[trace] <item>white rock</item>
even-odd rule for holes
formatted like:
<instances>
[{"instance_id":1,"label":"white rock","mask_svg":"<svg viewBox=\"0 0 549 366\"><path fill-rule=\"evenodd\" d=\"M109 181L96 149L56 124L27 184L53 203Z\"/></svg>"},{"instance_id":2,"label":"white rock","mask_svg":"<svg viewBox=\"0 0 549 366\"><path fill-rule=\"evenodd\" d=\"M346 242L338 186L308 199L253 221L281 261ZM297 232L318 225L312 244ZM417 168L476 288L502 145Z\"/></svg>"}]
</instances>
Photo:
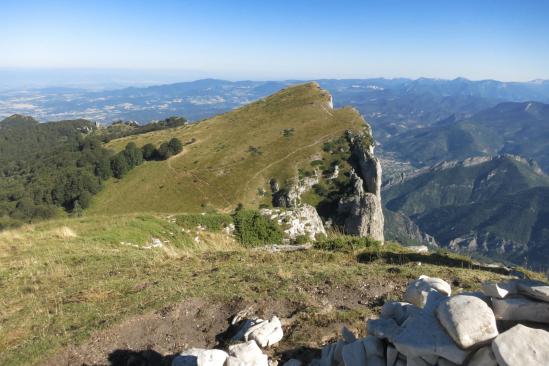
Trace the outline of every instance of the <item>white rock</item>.
<instances>
[{"instance_id":1,"label":"white rock","mask_svg":"<svg viewBox=\"0 0 549 366\"><path fill-rule=\"evenodd\" d=\"M404 300L421 308L425 306L429 297L433 298L436 296L430 295L434 290L435 291L443 296L451 296L451 286L443 280L438 278L433 278L422 275L419 279L411 282L408 286L404 295Z\"/></svg>"},{"instance_id":2,"label":"white rock","mask_svg":"<svg viewBox=\"0 0 549 366\"><path fill-rule=\"evenodd\" d=\"M484 346L476 351L471 358L467 364L467 366L497 366L497 362L493 353L491 346Z\"/></svg>"},{"instance_id":3,"label":"white rock","mask_svg":"<svg viewBox=\"0 0 549 366\"><path fill-rule=\"evenodd\" d=\"M386 353L386 366L395 366L398 356L398 352L395 347L390 344L387 346Z\"/></svg>"},{"instance_id":4,"label":"white rock","mask_svg":"<svg viewBox=\"0 0 549 366\"><path fill-rule=\"evenodd\" d=\"M376 337L382 339L386 339L392 342L396 337L402 330L402 329L393 319L389 318L383 318L379 319L369 319L367 322L367 330L368 334Z\"/></svg>"},{"instance_id":5,"label":"white rock","mask_svg":"<svg viewBox=\"0 0 549 366\"><path fill-rule=\"evenodd\" d=\"M420 357L407 357L406 364L406 366L433 366L430 364L422 358Z\"/></svg>"},{"instance_id":6,"label":"white rock","mask_svg":"<svg viewBox=\"0 0 549 366\"><path fill-rule=\"evenodd\" d=\"M549 323L549 303L532 300L524 297L520 297L508 297L504 299L499 299L493 298L492 301L494 314L497 320L501 320L524 321L528 321L544 323Z\"/></svg>"},{"instance_id":7,"label":"white rock","mask_svg":"<svg viewBox=\"0 0 549 366\"><path fill-rule=\"evenodd\" d=\"M462 364L470 352L459 348L447 333L433 314L429 312L423 311L423 312L412 315L403 323L402 329L394 338L393 343L397 350L408 358L431 356L436 356L444 358L458 364Z\"/></svg>"},{"instance_id":8,"label":"white rock","mask_svg":"<svg viewBox=\"0 0 549 366\"><path fill-rule=\"evenodd\" d=\"M436 366L460 366L448 360L441 358L439 358L436 364Z\"/></svg>"},{"instance_id":9,"label":"white rock","mask_svg":"<svg viewBox=\"0 0 549 366\"><path fill-rule=\"evenodd\" d=\"M299 360L295 359L291 359L287 361L282 365L285 366L301 366L302 364L303 363Z\"/></svg>"},{"instance_id":10,"label":"white rock","mask_svg":"<svg viewBox=\"0 0 549 366\"><path fill-rule=\"evenodd\" d=\"M421 311L421 309L414 305L409 303L403 302L387 302L382 307L380 316L383 318L388 318L392 319L399 325L403 323L413 312Z\"/></svg>"},{"instance_id":11,"label":"white rock","mask_svg":"<svg viewBox=\"0 0 549 366\"><path fill-rule=\"evenodd\" d=\"M344 345L342 349L342 353L343 361L345 366L366 366L366 354L363 343L360 339L352 343Z\"/></svg>"},{"instance_id":12,"label":"white rock","mask_svg":"<svg viewBox=\"0 0 549 366\"><path fill-rule=\"evenodd\" d=\"M530 328L519 324L498 336L492 343L492 350L499 366L547 366L549 363L549 332L543 330Z\"/></svg>"},{"instance_id":13,"label":"white rock","mask_svg":"<svg viewBox=\"0 0 549 366\"><path fill-rule=\"evenodd\" d=\"M458 295L441 302L437 308L436 313L438 319L446 331L461 348L468 348L475 345L484 343L494 338L498 335L498 331L495 318L493 313L489 306L483 301L477 297L466 295Z\"/></svg>"},{"instance_id":14,"label":"white rock","mask_svg":"<svg viewBox=\"0 0 549 366\"><path fill-rule=\"evenodd\" d=\"M250 328L259 323L263 322L263 320L261 319L247 319L243 321L242 321L241 325L236 333L231 339L235 341L244 341L245 339L245 335L248 331Z\"/></svg>"},{"instance_id":15,"label":"white rock","mask_svg":"<svg viewBox=\"0 0 549 366\"><path fill-rule=\"evenodd\" d=\"M549 285L543 283L538 281L519 281L517 284L518 292L524 295L540 301L549 302Z\"/></svg>"},{"instance_id":16,"label":"white rock","mask_svg":"<svg viewBox=\"0 0 549 366\"><path fill-rule=\"evenodd\" d=\"M345 326L343 326L341 332L342 337L345 343L351 343L357 340L354 334Z\"/></svg>"},{"instance_id":17,"label":"white rock","mask_svg":"<svg viewBox=\"0 0 549 366\"><path fill-rule=\"evenodd\" d=\"M283 338L283 334L282 325L278 317L274 316L268 321L264 321L257 324L248 329L244 335L244 338L246 341L251 340L255 340L259 346L263 348L271 346L279 342Z\"/></svg>"},{"instance_id":18,"label":"white rock","mask_svg":"<svg viewBox=\"0 0 549 366\"><path fill-rule=\"evenodd\" d=\"M517 294L517 289L516 282L514 281L509 282L505 283L497 283L492 281L488 281L483 283L481 287L482 291L487 295L494 298L498 298L503 299L508 295Z\"/></svg>"},{"instance_id":19,"label":"white rock","mask_svg":"<svg viewBox=\"0 0 549 366\"><path fill-rule=\"evenodd\" d=\"M179 355L174 358L172 362L172 366L223 366L228 358L228 354L222 350L214 349L204 349L192 348L183 352Z\"/></svg>"},{"instance_id":20,"label":"white rock","mask_svg":"<svg viewBox=\"0 0 549 366\"><path fill-rule=\"evenodd\" d=\"M251 340L244 343L241 343L229 346L228 350L231 357L236 358L232 360L230 356L227 361L233 364L231 366L239 365L252 366L269 366L268 357L267 355L263 354L261 350L255 341Z\"/></svg>"},{"instance_id":21,"label":"white rock","mask_svg":"<svg viewBox=\"0 0 549 366\"><path fill-rule=\"evenodd\" d=\"M384 347L382 341L378 338L373 336L369 336L362 339L362 343L366 353L366 364L369 366L386 366L386 361L384 351Z\"/></svg>"}]
</instances>

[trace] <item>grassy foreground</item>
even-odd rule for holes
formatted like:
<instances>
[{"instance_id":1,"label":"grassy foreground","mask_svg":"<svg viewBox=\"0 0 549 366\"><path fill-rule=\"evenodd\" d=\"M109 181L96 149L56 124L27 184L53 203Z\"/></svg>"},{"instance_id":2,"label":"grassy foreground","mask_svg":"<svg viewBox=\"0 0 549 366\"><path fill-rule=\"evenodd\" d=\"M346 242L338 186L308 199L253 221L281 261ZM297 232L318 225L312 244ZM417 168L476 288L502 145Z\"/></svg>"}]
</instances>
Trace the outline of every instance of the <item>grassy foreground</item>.
<instances>
[{"instance_id":1,"label":"grassy foreground","mask_svg":"<svg viewBox=\"0 0 549 366\"><path fill-rule=\"evenodd\" d=\"M245 250L232 239L219 232L191 232L164 218L155 216L125 215L127 216L77 218L46 222L0 233L0 365L33 365L66 346L81 343L94 331L108 327L133 315L140 314L192 297L215 301L228 301L240 298L299 301L323 318L319 323L338 318L350 322L362 321L375 310L367 307L359 311L333 309L329 315L317 308L308 290L328 285L329 291L345 288L358 291L366 284L397 282L395 296L400 296L405 282L422 274L438 276L450 281L457 279L463 289L475 289L483 280L502 278L497 273L467 268L466 262L447 263L424 260L422 265L405 259L406 252L393 245L371 250L340 247L334 251L318 250L275 254L257 250ZM146 249L154 237L163 242L163 247Z\"/></svg>"}]
</instances>

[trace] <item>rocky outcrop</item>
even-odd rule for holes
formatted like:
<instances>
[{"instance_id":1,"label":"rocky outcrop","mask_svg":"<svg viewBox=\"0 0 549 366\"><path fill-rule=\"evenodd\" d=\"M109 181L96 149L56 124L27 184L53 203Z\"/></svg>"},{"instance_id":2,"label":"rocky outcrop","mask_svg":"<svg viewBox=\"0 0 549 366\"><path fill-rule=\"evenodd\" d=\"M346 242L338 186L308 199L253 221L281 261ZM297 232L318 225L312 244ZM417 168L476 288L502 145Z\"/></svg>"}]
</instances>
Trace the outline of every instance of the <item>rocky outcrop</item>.
<instances>
[{"instance_id":1,"label":"rocky outcrop","mask_svg":"<svg viewBox=\"0 0 549 366\"><path fill-rule=\"evenodd\" d=\"M307 236L310 241L315 241L318 234L319 235L325 235L326 233L324 226L321 219L316 210L313 206L306 204L300 204L299 206L291 208L284 208L262 209L258 212L274 221L282 227L287 241L293 241L300 236Z\"/></svg>"},{"instance_id":2,"label":"rocky outcrop","mask_svg":"<svg viewBox=\"0 0 549 366\"><path fill-rule=\"evenodd\" d=\"M367 236L380 241L384 242L384 219L381 201L381 184L382 173L380 161L373 155L373 145L364 143L364 136L354 136L348 131L347 137L351 146L352 157L355 162L357 167L357 171L353 170L350 174L351 182L351 193L347 196L340 199L338 207L338 215L345 218L343 221L344 231L350 234L360 236Z\"/></svg>"},{"instance_id":3,"label":"rocky outcrop","mask_svg":"<svg viewBox=\"0 0 549 366\"><path fill-rule=\"evenodd\" d=\"M486 284L482 287L487 293L462 293L452 297L450 285L445 280L421 276L421 278L410 283L406 291L405 297L421 306L403 302L388 302L383 306L380 318L368 320L367 327L368 336L360 340L344 335L342 340L326 345L322 351L320 360L314 364L323 366L414 365L430 366L451 365L485 366L508 365L546 365L549 358L549 332L519 324L499 325L497 305L492 309L490 302L514 299L518 296L524 296L523 300L548 305L545 295L549 288L547 284L524 280L517 280L504 284ZM532 311L529 316L529 321L542 322L546 321L543 313ZM504 299L493 298L489 301L489 296L494 294Z\"/></svg>"},{"instance_id":4,"label":"rocky outcrop","mask_svg":"<svg viewBox=\"0 0 549 366\"><path fill-rule=\"evenodd\" d=\"M312 188L316 184L320 182L320 172L315 169L312 175L294 179L287 184L287 187L281 188L275 179L271 179L270 186L273 197L273 206L278 207L285 207L290 208L299 206L301 203L301 196Z\"/></svg>"}]
</instances>

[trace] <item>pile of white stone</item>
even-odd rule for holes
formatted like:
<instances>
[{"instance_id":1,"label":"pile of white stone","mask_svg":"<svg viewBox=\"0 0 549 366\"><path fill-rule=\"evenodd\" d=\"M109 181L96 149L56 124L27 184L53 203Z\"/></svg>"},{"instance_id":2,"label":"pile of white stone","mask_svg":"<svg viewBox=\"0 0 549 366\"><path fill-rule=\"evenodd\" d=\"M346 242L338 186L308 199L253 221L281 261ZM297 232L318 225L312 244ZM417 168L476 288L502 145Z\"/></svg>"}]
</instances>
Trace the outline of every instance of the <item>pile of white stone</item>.
<instances>
[{"instance_id":1,"label":"pile of white stone","mask_svg":"<svg viewBox=\"0 0 549 366\"><path fill-rule=\"evenodd\" d=\"M381 318L367 321L367 338L357 339L348 331L344 332L342 340L326 346L322 351L321 359L314 362L319 366L392 366L461 365L478 366L510 365L517 366L549 365L549 332L542 328L549 329L549 285L529 280L514 280L503 284L483 283L482 292L474 293L462 293L451 297L451 286L442 279L421 276L418 280L411 282L407 288L404 297L405 302L389 302L382 307Z\"/></svg>"},{"instance_id":2,"label":"pile of white stone","mask_svg":"<svg viewBox=\"0 0 549 366\"><path fill-rule=\"evenodd\" d=\"M275 315L269 320L265 320L256 318L252 319L242 319L235 317L232 322L233 326L239 325L239 329L232 338L227 350L191 348L184 351L173 359L172 366L270 366L268 355L264 354L262 349L267 348L279 342L283 337L282 325L279 319Z\"/></svg>"}]
</instances>

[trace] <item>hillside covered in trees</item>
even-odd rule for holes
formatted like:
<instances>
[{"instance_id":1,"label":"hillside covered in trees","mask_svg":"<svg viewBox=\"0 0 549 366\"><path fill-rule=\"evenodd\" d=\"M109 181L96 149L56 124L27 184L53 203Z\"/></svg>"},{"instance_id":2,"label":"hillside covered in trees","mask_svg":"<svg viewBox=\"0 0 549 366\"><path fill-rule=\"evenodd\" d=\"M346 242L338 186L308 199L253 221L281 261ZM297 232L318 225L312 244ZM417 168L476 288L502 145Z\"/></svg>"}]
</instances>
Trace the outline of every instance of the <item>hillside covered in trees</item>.
<instances>
[{"instance_id":1,"label":"hillside covered in trees","mask_svg":"<svg viewBox=\"0 0 549 366\"><path fill-rule=\"evenodd\" d=\"M0 229L16 226L22 223L56 216L66 212L77 214L83 209L89 206L91 197L101 189L103 182L111 177L121 178L130 170L145 160L163 160L181 151L183 146L179 140L173 139L162 144L157 149L153 144L141 150L131 143L127 144L124 150L115 154L104 147L102 141L112 134L112 129L98 129L94 123L86 120L77 120L40 123L30 117L14 115L0 122ZM143 126L134 128L125 134L142 133L179 125L168 121L163 124L156 124L152 127Z\"/></svg>"}]
</instances>

